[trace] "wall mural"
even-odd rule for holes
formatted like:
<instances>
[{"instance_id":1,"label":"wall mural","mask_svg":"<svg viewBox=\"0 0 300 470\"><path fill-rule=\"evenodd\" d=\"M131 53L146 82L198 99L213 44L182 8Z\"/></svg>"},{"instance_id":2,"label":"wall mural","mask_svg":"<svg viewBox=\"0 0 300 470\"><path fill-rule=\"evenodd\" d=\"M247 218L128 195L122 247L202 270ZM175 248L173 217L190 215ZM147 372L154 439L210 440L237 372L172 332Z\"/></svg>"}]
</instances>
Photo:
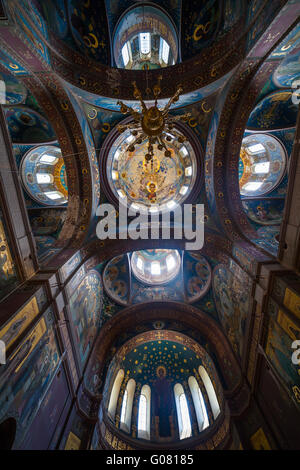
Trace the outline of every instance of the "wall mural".
<instances>
[{"instance_id":1,"label":"wall mural","mask_svg":"<svg viewBox=\"0 0 300 470\"><path fill-rule=\"evenodd\" d=\"M274 317L270 322L266 341L265 350L268 357L277 372L278 373L288 389L291 398L298 406L300 409L300 380L299 376L300 370L299 365L293 363L291 359L291 355L293 351L291 347L292 342L300 338L300 328L294 321L281 310L279 310L275 321Z\"/></svg>"},{"instance_id":2,"label":"wall mural","mask_svg":"<svg viewBox=\"0 0 300 470\"><path fill-rule=\"evenodd\" d=\"M38 209L29 211L29 218L31 225L32 230L35 236L50 235L56 239L58 238L60 232L65 220L66 214L66 209L54 209Z\"/></svg>"},{"instance_id":3,"label":"wall mural","mask_svg":"<svg viewBox=\"0 0 300 470\"><path fill-rule=\"evenodd\" d=\"M181 35L182 39L181 44L182 56L183 60L191 57L200 52L206 47L210 46L215 40L219 39L225 32L229 31L232 27L239 19L243 13L245 1L241 0L234 1L228 0L221 2L223 8L220 8L220 2L213 0L207 1L189 0L182 2L182 14Z\"/></svg>"},{"instance_id":4,"label":"wall mural","mask_svg":"<svg viewBox=\"0 0 300 470\"><path fill-rule=\"evenodd\" d=\"M184 301L184 296L182 290L182 286L181 279L179 279L173 283L176 286L169 286L147 287L137 282L133 282L132 291L132 304L147 302L164 301L170 301L171 298L173 302L174 301Z\"/></svg>"},{"instance_id":5,"label":"wall mural","mask_svg":"<svg viewBox=\"0 0 300 470\"><path fill-rule=\"evenodd\" d=\"M209 264L207 260L201 255L195 252L185 252L183 266L183 270L186 289L187 294L187 298L189 302L194 302L198 300L204 296L207 292L210 286L211 280L211 269Z\"/></svg>"},{"instance_id":6,"label":"wall mural","mask_svg":"<svg viewBox=\"0 0 300 470\"><path fill-rule=\"evenodd\" d=\"M8 126L12 141L15 143L42 143L56 141L56 136L51 126L45 118L35 111L27 107L21 106L10 106L4 108L5 113Z\"/></svg>"},{"instance_id":7,"label":"wall mural","mask_svg":"<svg viewBox=\"0 0 300 470\"><path fill-rule=\"evenodd\" d=\"M249 277L237 264L230 260L229 265L220 264L213 270L213 289L216 306L221 324L237 356L241 359L243 354L243 348L245 341L247 318L250 314L251 280Z\"/></svg>"},{"instance_id":8,"label":"wall mural","mask_svg":"<svg viewBox=\"0 0 300 470\"><path fill-rule=\"evenodd\" d=\"M180 96L177 102L171 105L171 110L184 107L197 102L211 95L216 92L229 80L233 73L232 70L225 75L209 84L195 91L180 95ZM86 102L94 106L118 112L121 108L117 103L118 99L104 97L92 93L68 83L68 88L72 89L72 92ZM111 77L111 86L114 87L118 86L121 79L118 69L113 69L109 73ZM134 108L135 109L140 111L140 103L135 100L126 100L122 100L125 104ZM168 103L169 99L160 99L158 102L159 107L163 108ZM145 101L148 107L154 104L154 101L146 101ZM198 86L202 86L200 82Z\"/></svg>"},{"instance_id":9,"label":"wall mural","mask_svg":"<svg viewBox=\"0 0 300 470\"><path fill-rule=\"evenodd\" d=\"M247 129L254 130L265 130L265 131L285 128L294 127L297 118L298 106L292 102L292 90L284 90L280 91L276 91L271 93L260 101L250 115L247 125Z\"/></svg>"},{"instance_id":10,"label":"wall mural","mask_svg":"<svg viewBox=\"0 0 300 470\"><path fill-rule=\"evenodd\" d=\"M14 262L12 256L8 237L6 233L5 224L3 216L1 209L0 210L0 298L4 297L4 296L16 286L18 282L17 270Z\"/></svg>"},{"instance_id":11,"label":"wall mural","mask_svg":"<svg viewBox=\"0 0 300 470\"><path fill-rule=\"evenodd\" d=\"M22 448L22 443L28 429L41 405L57 369L60 355L56 341L53 328L53 315L51 311L48 311L37 324L31 332L25 337L23 341L7 360L7 364L1 368L0 383L0 422L7 417L14 417L17 422L17 430L16 437L13 448L17 449Z\"/></svg>"},{"instance_id":12,"label":"wall mural","mask_svg":"<svg viewBox=\"0 0 300 470\"><path fill-rule=\"evenodd\" d=\"M293 82L300 79L300 50L298 49L294 51L284 60L281 63L275 71L273 75L273 80L275 84L279 87L291 87L293 84Z\"/></svg>"},{"instance_id":13,"label":"wall mural","mask_svg":"<svg viewBox=\"0 0 300 470\"><path fill-rule=\"evenodd\" d=\"M76 0L69 0L68 5L68 17L70 29L75 43L83 55L87 55L103 64L110 65L110 47L106 15L106 11L103 2L84 2Z\"/></svg>"},{"instance_id":14,"label":"wall mural","mask_svg":"<svg viewBox=\"0 0 300 470\"><path fill-rule=\"evenodd\" d=\"M96 151L100 150L103 141L111 129L125 117L121 113L112 111L113 110L107 110L103 108L96 107L88 103L81 102L82 107L86 115L95 141Z\"/></svg>"},{"instance_id":15,"label":"wall mural","mask_svg":"<svg viewBox=\"0 0 300 470\"><path fill-rule=\"evenodd\" d=\"M280 225L283 216L284 204L284 199L280 198L276 199L263 199L259 200L255 199L249 200L243 200L242 203L244 209L250 219L258 224L263 225Z\"/></svg>"},{"instance_id":16,"label":"wall mural","mask_svg":"<svg viewBox=\"0 0 300 470\"><path fill-rule=\"evenodd\" d=\"M67 19L67 12L64 0L49 0L46 2L42 0L37 0L36 2L39 6L40 10L45 18L48 25L52 31L58 39L69 41L69 45L73 44L76 48L73 39L70 33L69 25Z\"/></svg>"},{"instance_id":17,"label":"wall mural","mask_svg":"<svg viewBox=\"0 0 300 470\"><path fill-rule=\"evenodd\" d=\"M283 59L289 55L292 54L299 52L300 40L300 27L299 22L292 30L274 50L269 57L279 59L277 58Z\"/></svg>"},{"instance_id":18,"label":"wall mural","mask_svg":"<svg viewBox=\"0 0 300 470\"><path fill-rule=\"evenodd\" d=\"M124 305L128 305L130 293L129 287L130 283L129 278L129 269L128 258L127 254L125 254L112 259L106 266L103 272L103 281L104 287L108 293L110 297L118 303Z\"/></svg>"},{"instance_id":19,"label":"wall mural","mask_svg":"<svg viewBox=\"0 0 300 470\"><path fill-rule=\"evenodd\" d=\"M72 323L72 329L79 360L81 368L84 365L91 350L94 340L99 329L103 289L100 274L95 270L90 270L76 286L76 288L70 298L69 304L70 308L70 319Z\"/></svg>"},{"instance_id":20,"label":"wall mural","mask_svg":"<svg viewBox=\"0 0 300 470\"><path fill-rule=\"evenodd\" d=\"M92 211L92 215L95 215L95 212L99 204L100 196L100 179L99 168L93 136L86 116L82 111L82 109L78 101L71 91L67 88L64 90L66 91L75 111L84 139L84 141L89 158L89 162L91 170L92 180L92 192L93 200ZM96 219L93 224L90 224L89 231L89 235L95 234L95 229Z\"/></svg>"},{"instance_id":21,"label":"wall mural","mask_svg":"<svg viewBox=\"0 0 300 470\"><path fill-rule=\"evenodd\" d=\"M267 251L276 257L278 252L279 242L280 226L276 225L268 225L257 229L257 235L258 239L253 239L254 243Z\"/></svg>"},{"instance_id":22,"label":"wall mural","mask_svg":"<svg viewBox=\"0 0 300 470\"><path fill-rule=\"evenodd\" d=\"M5 82L5 89L1 85L0 92L0 104L14 105L23 104L27 97L27 91L23 84L17 80L14 76L8 73L0 72L0 81Z\"/></svg>"},{"instance_id":23,"label":"wall mural","mask_svg":"<svg viewBox=\"0 0 300 470\"><path fill-rule=\"evenodd\" d=\"M0 339L5 343L7 352L10 349L20 336L32 322L39 312L39 307L36 295L23 307L21 309L14 317L3 326L1 327L0 334Z\"/></svg>"},{"instance_id":24,"label":"wall mural","mask_svg":"<svg viewBox=\"0 0 300 470\"><path fill-rule=\"evenodd\" d=\"M42 18L31 3L29 9L26 2L14 2L6 1L7 9L12 17L19 27L26 39L26 43L28 43L31 50L33 49L44 63L50 65L50 58L47 47L32 27L20 8L19 3L23 5L24 9L29 16L32 21L33 19L35 24L42 34L47 40L47 29Z\"/></svg>"}]
</instances>

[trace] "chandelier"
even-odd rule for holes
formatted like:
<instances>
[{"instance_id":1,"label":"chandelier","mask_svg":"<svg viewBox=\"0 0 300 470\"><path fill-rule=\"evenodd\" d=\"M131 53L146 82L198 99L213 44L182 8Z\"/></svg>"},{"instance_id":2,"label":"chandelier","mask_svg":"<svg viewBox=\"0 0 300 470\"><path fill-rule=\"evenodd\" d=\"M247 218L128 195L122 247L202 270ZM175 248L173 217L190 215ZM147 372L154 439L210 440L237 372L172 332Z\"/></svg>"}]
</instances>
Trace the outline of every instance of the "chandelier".
<instances>
[{"instance_id":1,"label":"chandelier","mask_svg":"<svg viewBox=\"0 0 300 470\"><path fill-rule=\"evenodd\" d=\"M141 113L119 101L117 103L120 107L121 114L126 114L130 113L134 121L127 124L122 124L117 126L119 132L122 133L129 129L134 139L125 150L129 152L134 152L136 145L143 144L141 143L148 140L147 151L145 158L147 163L151 162L153 166L154 148L154 144L157 144L157 149L164 152L165 157L172 157L171 151L168 147L168 143L175 138L179 143L183 143L187 140L185 136L178 132L174 127L174 123L180 121L186 122L191 115L190 113L178 116L169 116L169 110L171 105L178 101L179 97L184 89L179 85L174 95L169 100L163 109L158 108L158 98L161 93L160 83L163 76L158 76L158 82L153 88L153 92L155 99L155 105L148 108L143 100L142 95L135 81L132 84L134 88L133 95L135 99L140 101L141 105Z\"/></svg>"}]
</instances>

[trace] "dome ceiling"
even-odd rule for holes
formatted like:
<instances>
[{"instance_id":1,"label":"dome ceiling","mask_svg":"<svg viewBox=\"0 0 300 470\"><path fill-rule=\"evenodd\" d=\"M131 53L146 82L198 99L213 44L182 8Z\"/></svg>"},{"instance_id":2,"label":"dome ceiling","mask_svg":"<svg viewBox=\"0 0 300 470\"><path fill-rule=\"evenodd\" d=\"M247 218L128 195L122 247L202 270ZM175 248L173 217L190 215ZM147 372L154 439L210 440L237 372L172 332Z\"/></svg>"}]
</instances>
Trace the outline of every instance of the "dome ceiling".
<instances>
[{"instance_id":1,"label":"dome ceiling","mask_svg":"<svg viewBox=\"0 0 300 470\"><path fill-rule=\"evenodd\" d=\"M156 331L152 330L139 335L133 338L121 347L114 358L111 365L111 370L107 376L111 376L113 370L120 368L124 369L125 374L129 375L138 383L151 385L157 380L162 368L163 375L174 384L178 381L187 381L190 375L194 375L195 371L202 365L215 376L215 372L212 361L206 351L192 339L180 333L166 330Z\"/></svg>"},{"instance_id":2,"label":"dome ceiling","mask_svg":"<svg viewBox=\"0 0 300 470\"><path fill-rule=\"evenodd\" d=\"M133 137L129 132L124 132L115 140L107 158L107 177L112 191L117 199L127 198L127 204L133 208L146 209L161 211L170 209L181 203L189 196L194 184L197 172L197 165L195 153L190 143L180 144L173 140L173 136L169 133L168 149L171 153L171 157L166 157L164 151L159 150L156 143L154 147L154 160L149 162L144 158L147 152L147 142L136 145L134 151L126 150Z\"/></svg>"},{"instance_id":3,"label":"dome ceiling","mask_svg":"<svg viewBox=\"0 0 300 470\"><path fill-rule=\"evenodd\" d=\"M211 284L211 267L206 258L198 253L188 252L169 249L154 249L137 251L116 257L107 263L103 271L103 281L105 289L110 298L119 304L126 305L148 302L169 300L193 303L205 297L209 292ZM211 300L206 300L211 305Z\"/></svg>"}]
</instances>

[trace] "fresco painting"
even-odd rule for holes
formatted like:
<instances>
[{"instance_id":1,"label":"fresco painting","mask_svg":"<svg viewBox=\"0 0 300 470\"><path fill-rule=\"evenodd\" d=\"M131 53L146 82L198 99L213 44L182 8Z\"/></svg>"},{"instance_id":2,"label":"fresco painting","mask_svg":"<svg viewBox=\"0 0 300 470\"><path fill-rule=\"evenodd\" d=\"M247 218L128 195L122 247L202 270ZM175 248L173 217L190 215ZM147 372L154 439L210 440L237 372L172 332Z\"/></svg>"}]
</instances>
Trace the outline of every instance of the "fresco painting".
<instances>
[{"instance_id":1,"label":"fresco painting","mask_svg":"<svg viewBox=\"0 0 300 470\"><path fill-rule=\"evenodd\" d=\"M175 287L169 286L147 287L135 282L133 283L132 304L139 303L147 302L164 301L168 301L171 299L174 301L183 301L182 285L180 281L177 281Z\"/></svg>"},{"instance_id":2,"label":"fresco painting","mask_svg":"<svg viewBox=\"0 0 300 470\"><path fill-rule=\"evenodd\" d=\"M196 253L190 252L186 252L184 258L183 267L187 296L189 302L194 302L198 300L204 296L208 290L210 286L211 280L211 269L209 264L206 259L202 256Z\"/></svg>"},{"instance_id":3,"label":"fresco painting","mask_svg":"<svg viewBox=\"0 0 300 470\"><path fill-rule=\"evenodd\" d=\"M9 243L5 229L1 209L0 210L0 298L3 297L11 290L16 286L18 282L17 277L17 273L14 261L13 260Z\"/></svg>"},{"instance_id":4,"label":"fresco painting","mask_svg":"<svg viewBox=\"0 0 300 470\"><path fill-rule=\"evenodd\" d=\"M299 319L300 319L300 295L288 288L286 288L284 296L283 305L287 308Z\"/></svg>"},{"instance_id":5,"label":"fresco painting","mask_svg":"<svg viewBox=\"0 0 300 470\"><path fill-rule=\"evenodd\" d=\"M61 275L63 280L65 280L75 269L80 263L82 259L82 256L80 252L78 252L66 263L64 265L61 269Z\"/></svg>"},{"instance_id":6,"label":"fresco painting","mask_svg":"<svg viewBox=\"0 0 300 470\"><path fill-rule=\"evenodd\" d=\"M129 301L129 272L128 255L122 255L110 261L105 268L103 272L103 281L104 287L110 297L118 303L123 305L127 305Z\"/></svg>"},{"instance_id":7,"label":"fresco painting","mask_svg":"<svg viewBox=\"0 0 300 470\"><path fill-rule=\"evenodd\" d=\"M18 2L7 2L7 6L10 11L11 16L14 18L20 29L25 36L26 40L39 56L41 60L45 63L50 64L50 57L47 48L44 43L32 27L19 6ZM42 34L46 35L46 27L44 27L44 22L41 17L37 12L30 8L29 14L31 19L34 18L36 25L37 23Z\"/></svg>"},{"instance_id":8,"label":"fresco painting","mask_svg":"<svg viewBox=\"0 0 300 470\"><path fill-rule=\"evenodd\" d=\"M5 88L1 87L0 90L0 103L8 105L15 105L24 103L26 99L27 95L27 91L23 84L16 79L13 75L6 73L0 71L0 81L5 82Z\"/></svg>"},{"instance_id":9,"label":"fresco painting","mask_svg":"<svg viewBox=\"0 0 300 470\"><path fill-rule=\"evenodd\" d=\"M182 3L182 26L181 41L182 57L185 59L189 58L200 52L206 47L210 46L214 40L219 39L228 31L239 18L243 12L244 0L239 0L232 2L231 0L224 2L223 11L219 8L218 1L214 0L206 1L190 0Z\"/></svg>"},{"instance_id":10,"label":"fresco painting","mask_svg":"<svg viewBox=\"0 0 300 470\"><path fill-rule=\"evenodd\" d=\"M14 445L15 450L20 448L27 431L41 405L59 364L59 359L60 355L56 341L53 328L53 315L51 311L48 311L31 332L25 338L21 344L10 357L3 369L1 366L0 385L0 421L9 416L14 417L17 421L17 428L16 439Z\"/></svg>"},{"instance_id":11,"label":"fresco painting","mask_svg":"<svg viewBox=\"0 0 300 470\"><path fill-rule=\"evenodd\" d=\"M235 352L239 358L242 358L244 342L245 340L247 318L250 313L251 280L245 272L234 262L230 261L229 265L220 264L214 269L213 276L213 289L215 302L221 324Z\"/></svg>"},{"instance_id":12,"label":"fresco painting","mask_svg":"<svg viewBox=\"0 0 300 470\"><path fill-rule=\"evenodd\" d=\"M257 238L253 238L253 242L257 245L264 249L274 256L277 256L279 242L280 226L276 225L267 225L257 229Z\"/></svg>"},{"instance_id":13,"label":"fresco painting","mask_svg":"<svg viewBox=\"0 0 300 470\"><path fill-rule=\"evenodd\" d=\"M10 106L5 108L5 113L11 138L14 143L38 143L51 142L56 140L55 134L52 128L46 119L38 113L27 107L22 106Z\"/></svg>"},{"instance_id":14,"label":"fresco painting","mask_svg":"<svg viewBox=\"0 0 300 470\"><path fill-rule=\"evenodd\" d=\"M1 328L0 333L0 339L4 342L6 346L7 352L11 346L15 343L18 338L32 322L39 312L39 308L36 297L33 297L14 317L13 319L8 322Z\"/></svg>"},{"instance_id":15,"label":"fresco painting","mask_svg":"<svg viewBox=\"0 0 300 470\"><path fill-rule=\"evenodd\" d=\"M70 312L74 335L75 343L81 367L84 365L87 359L100 325L100 318L103 292L100 274L96 270L92 270L87 273L82 281L77 286L70 298Z\"/></svg>"},{"instance_id":16,"label":"fresco painting","mask_svg":"<svg viewBox=\"0 0 300 470\"><path fill-rule=\"evenodd\" d=\"M68 4L68 19L71 32L74 42L81 53L88 56L93 59L107 65L110 64L110 53L109 40L105 8L101 8L94 2L84 2L77 0L71 0Z\"/></svg>"},{"instance_id":17,"label":"fresco painting","mask_svg":"<svg viewBox=\"0 0 300 470\"><path fill-rule=\"evenodd\" d=\"M257 105L250 115L247 125L247 129L256 130L265 130L265 131L285 128L294 127L297 118L298 106L292 102L292 90L279 90L271 93L260 102Z\"/></svg>"},{"instance_id":18,"label":"fresco painting","mask_svg":"<svg viewBox=\"0 0 300 470\"><path fill-rule=\"evenodd\" d=\"M33 210L29 212L29 217L32 229L35 236L44 236L46 235L51 236L57 239L64 223L66 216L66 209L60 209L49 209Z\"/></svg>"},{"instance_id":19,"label":"fresco painting","mask_svg":"<svg viewBox=\"0 0 300 470\"><path fill-rule=\"evenodd\" d=\"M278 67L275 71L273 75L273 80L275 84L279 87L292 87L294 82L300 79L300 50L298 50L288 56Z\"/></svg>"},{"instance_id":20,"label":"fresco painting","mask_svg":"<svg viewBox=\"0 0 300 470\"><path fill-rule=\"evenodd\" d=\"M291 399L300 407L300 370L299 365L293 363L291 359L292 353L293 351L291 347L292 342L296 339L300 339L300 328L286 316L285 312L279 311L276 321L270 320L265 348L266 354L271 363L287 388Z\"/></svg>"},{"instance_id":21,"label":"fresco painting","mask_svg":"<svg viewBox=\"0 0 300 470\"><path fill-rule=\"evenodd\" d=\"M276 200L268 199L264 199L260 200L255 199L251 200L243 200L242 203L244 210L249 218L258 224L263 225L279 225L282 221L284 205L284 199L274 199Z\"/></svg>"}]
</instances>

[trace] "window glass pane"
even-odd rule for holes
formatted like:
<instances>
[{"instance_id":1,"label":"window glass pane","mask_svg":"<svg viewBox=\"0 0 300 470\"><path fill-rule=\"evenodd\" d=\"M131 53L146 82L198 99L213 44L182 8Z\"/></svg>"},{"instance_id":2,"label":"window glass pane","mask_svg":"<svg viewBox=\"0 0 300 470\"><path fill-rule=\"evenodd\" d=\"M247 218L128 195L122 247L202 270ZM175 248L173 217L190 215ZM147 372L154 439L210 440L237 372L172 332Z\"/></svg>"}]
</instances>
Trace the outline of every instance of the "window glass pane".
<instances>
[{"instance_id":1,"label":"window glass pane","mask_svg":"<svg viewBox=\"0 0 300 470\"><path fill-rule=\"evenodd\" d=\"M150 33L142 33L139 35L140 39L140 49L142 54L148 54L150 51Z\"/></svg>"},{"instance_id":2,"label":"window glass pane","mask_svg":"<svg viewBox=\"0 0 300 470\"><path fill-rule=\"evenodd\" d=\"M162 58L165 63L168 63L169 53L170 48L166 41L163 38L162 49Z\"/></svg>"},{"instance_id":3,"label":"window glass pane","mask_svg":"<svg viewBox=\"0 0 300 470\"><path fill-rule=\"evenodd\" d=\"M247 149L250 153L254 154L252 153L259 153L264 152L265 149L263 145L261 144L254 144L254 145L247 147Z\"/></svg>"},{"instance_id":4,"label":"window glass pane","mask_svg":"<svg viewBox=\"0 0 300 470\"><path fill-rule=\"evenodd\" d=\"M182 422L182 428L181 439L185 438L190 437L191 433L191 426L189 414L188 407L185 395L184 393L180 395L179 400L181 414Z\"/></svg>"},{"instance_id":5,"label":"window glass pane","mask_svg":"<svg viewBox=\"0 0 300 470\"><path fill-rule=\"evenodd\" d=\"M54 200L62 198L63 196L60 192L56 191L52 191L54 192L46 192L44 193L49 199Z\"/></svg>"},{"instance_id":6,"label":"window glass pane","mask_svg":"<svg viewBox=\"0 0 300 470\"><path fill-rule=\"evenodd\" d=\"M54 164L56 163L57 159L56 157L50 155L46 155L46 154L41 157L40 162L53 165Z\"/></svg>"},{"instance_id":7,"label":"window glass pane","mask_svg":"<svg viewBox=\"0 0 300 470\"><path fill-rule=\"evenodd\" d=\"M262 162L254 165L254 173L258 174L259 173L264 174L269 172L270 166L270 162Z\"/></svg>"},{"instance_id":8,"label":"window glass pane","mask_svg":"<svg viewBox=\"0 0 300 470\"><path fill-rule=\"evenodd\" d=\"M124 66L126 66L127 65L129 61L128 44L126 43L123 47L121 53L122 51L122 57L124 62Z\"/></svg>"},{"instance_id":9,"label":"window glass pane","mask_svg":"<svg viewBox=\"0 0 300 470\"><path fill-rule=\"evenodd\" d=\"M121 422L124 423L125 421L126 412L127 404L128 394L127 390L125 390L123 398L121 413Z\"/></svg>"},{"instance_id":10,"label":"window glass pane","mask_svg":"<svg viewBox=\"0 0 300 470\"><path fill-rule=\"evenodd\" d=\"M151 265L151 274L156 275L160 275L161 271L160 264L159 262L152 262Z\"/></svg>"},{"instance_id":11,"label":"window glass pane","mask_svg":"<svg viewBox=\"0 0 300 470\"><path fill-rule=\"evenodd\" d=\"M38 185L39 184L44 184L51 183L53 180L52 175L50 175L46 173L37 173L36 176Z\"/></svg>"},{"instance_id":12,"label":"window glass pane","mask_svg":"<svg viewBox=\"0 0 300 470\"><path fill-rule=\"evenodd\" d=\"M140 397L139 406L138 429L141 431L147 431L147 400L145 396L145 395L142 394Z\"/></svg>"},{"instance_id":13,"label":"window glass pane","mask_svg":"<svg viewBox=\"0 0 300 470\"><path fill-rule=\"evenodd\" d=\"M199 387L198 385L198 392L201 406L202 410L203 417L204 423L203 421L203 426L202 430L203 430L209 426L209 422L207 412L206 406L204 401L203 396Z\"/></svg>"}]
</instances>

